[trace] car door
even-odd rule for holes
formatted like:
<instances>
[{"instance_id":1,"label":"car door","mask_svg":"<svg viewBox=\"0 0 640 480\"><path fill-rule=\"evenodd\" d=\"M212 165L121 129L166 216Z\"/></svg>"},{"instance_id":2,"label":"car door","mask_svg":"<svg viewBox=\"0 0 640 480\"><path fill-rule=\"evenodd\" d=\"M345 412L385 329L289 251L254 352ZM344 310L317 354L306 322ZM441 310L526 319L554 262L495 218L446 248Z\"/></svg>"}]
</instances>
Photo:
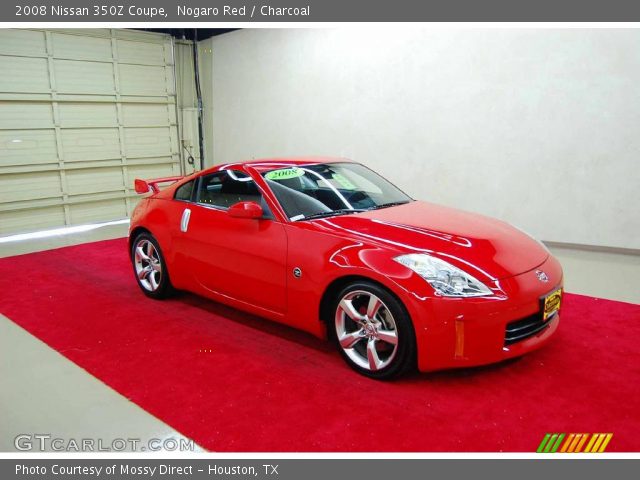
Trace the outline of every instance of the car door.
<instances>
[{"instance_id":1,"label":"car door","mask_svg":"<svg viewBox=\"0 0 640 480\"><path fill-rule=\"evenodd\" d=\"M234 170L224 170L200 177L194 202L189 205L189 214L183 214L181 221L182 247L195 280L200 286L208 291L283 315L286 307L286 265L287 243L284 226L274 218L254 180L245 172ZM233 218L226 212L230 206L241 201L255 201L263 207L264 214L262 219Z\"/></svg>"}]
</instances>

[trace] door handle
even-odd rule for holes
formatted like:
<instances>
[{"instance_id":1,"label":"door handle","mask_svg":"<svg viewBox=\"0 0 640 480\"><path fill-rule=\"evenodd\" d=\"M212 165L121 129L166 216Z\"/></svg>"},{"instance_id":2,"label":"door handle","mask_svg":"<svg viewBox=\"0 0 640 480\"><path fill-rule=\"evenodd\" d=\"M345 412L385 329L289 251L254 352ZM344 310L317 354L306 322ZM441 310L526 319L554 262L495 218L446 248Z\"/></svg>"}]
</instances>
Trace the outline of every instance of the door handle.
<instances>
[{"instance_id":1,"label":"door handle","mask_svg":"<svg viewBox=\"0 0 640 480\"><path fill-rule=\"evenodd\" d=\"M190 218L191 210L187 208L183 212L181 220L180 229L183 232L187 232L188 227Z\"/></svg>"}]
</instances>

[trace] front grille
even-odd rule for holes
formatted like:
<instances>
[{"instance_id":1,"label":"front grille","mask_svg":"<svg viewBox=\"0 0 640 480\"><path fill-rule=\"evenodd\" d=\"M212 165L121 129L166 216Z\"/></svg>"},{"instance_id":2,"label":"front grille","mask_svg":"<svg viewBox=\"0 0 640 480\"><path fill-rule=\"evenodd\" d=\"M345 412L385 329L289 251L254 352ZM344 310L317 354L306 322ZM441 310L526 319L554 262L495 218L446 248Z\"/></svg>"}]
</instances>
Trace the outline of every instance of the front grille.
<instances>
[{"instance_id":1,"label":"front grille","mask_svg":"<svg viewBox=\"0 0 640 480\"><path fill-rule=\"evenodd\" d=\"M510 345L535 335L547 328L553 316L544 321L542 319L542 312L537 312L537 313L516 321L506 324L505 345Z\"/></svg>"}]
</instances>

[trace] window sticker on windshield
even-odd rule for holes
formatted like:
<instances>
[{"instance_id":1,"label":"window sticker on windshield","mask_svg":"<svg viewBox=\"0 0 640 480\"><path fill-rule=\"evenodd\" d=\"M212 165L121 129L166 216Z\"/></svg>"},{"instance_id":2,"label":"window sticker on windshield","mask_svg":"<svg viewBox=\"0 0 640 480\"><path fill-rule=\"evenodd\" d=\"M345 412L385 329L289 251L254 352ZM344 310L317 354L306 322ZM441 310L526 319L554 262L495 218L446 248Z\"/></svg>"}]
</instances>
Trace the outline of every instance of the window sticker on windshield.
<instances>
[{"instance_id":1,"label":"window sticker on windshield","mask_svg":"<svg viewBox=\"0 0 640 480\"><path fill-rule=\"evenodd\" d=\"M355 190L356 186L347 179L346 177L339 173L334 173L333 175L333 179L337 182L344 188L350 190Z\"/></svg>"},{"instance_id":2,"label":"window sticker on windshield","mask_svg":"<svg viewBox=\"0 0 640 480\"><path fill-rule=\"evenodd\" d=\"M266 173L265 178L272 180L282 180L300 177L304 175L304 170L296 167L291 167L293 168L289 168L274 170Z\"/></svg>"}]
</instances>

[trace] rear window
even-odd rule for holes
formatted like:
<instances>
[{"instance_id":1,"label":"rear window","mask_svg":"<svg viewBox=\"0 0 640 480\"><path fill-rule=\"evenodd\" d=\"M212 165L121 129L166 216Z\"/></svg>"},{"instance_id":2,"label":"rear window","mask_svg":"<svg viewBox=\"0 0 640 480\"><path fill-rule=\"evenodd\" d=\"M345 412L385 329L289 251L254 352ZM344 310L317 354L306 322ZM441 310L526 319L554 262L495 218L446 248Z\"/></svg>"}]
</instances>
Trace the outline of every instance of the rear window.
<instances>
[{"instance_id":1,"label":"rear window","mask_svg":"<svg viewBox=\"0 0 640 480\"><path fill-rule=\"evenodd\" d=\"M193 192L194 185L194 181L192 180L179 187L176 191L174 197L176 200L187 201L191 201Z\"/></svg>"}]
</instances>

